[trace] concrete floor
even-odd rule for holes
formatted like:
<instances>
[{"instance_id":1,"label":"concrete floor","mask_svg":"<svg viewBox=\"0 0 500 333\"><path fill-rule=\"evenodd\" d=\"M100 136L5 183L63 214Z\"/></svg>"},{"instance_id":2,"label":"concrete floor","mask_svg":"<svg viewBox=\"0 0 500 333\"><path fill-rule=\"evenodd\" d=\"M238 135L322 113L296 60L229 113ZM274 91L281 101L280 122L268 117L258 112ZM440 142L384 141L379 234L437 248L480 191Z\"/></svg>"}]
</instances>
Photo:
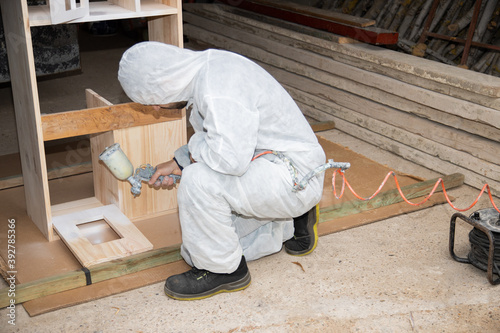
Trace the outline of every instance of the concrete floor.
<instances>
[{"instance_id":1,"label":"concrete floor","mask_svg":"<svg viewBox=\"0 0 500 333\"><path fill-rule=\"evenodd\" d=\"M484 272L472 266L458 263L451 258L448 250L449 222L454 211L447 203L434 207L345 231L321 237L316 250L311 255L297 258L283 252L248 263L253 278L251 286L241 292L218 295L208 299L190 302L175 301L163 295L163 282L128 292L30 318L21 305L16 307L16 327L8 324L7 309L0 310L0 332L284 332L500 332L500 286L491 286ZM439 173L415 165L359 139L336 130L331 130L320 135L394 169L425 178L435 178ZM458 199L454 202L460 208L470 206L479 191L465 185L449 192ZM104 84L101 79L89 86L115 103L120 102L123 97L115 84ZM461 222L457 226L456 252L464 257L470 247L467 235L470 226ZM82 62L92 62L107 57L114 62L122 50L118 48L104 53L82 53ZM51 84L56 89L71 89L60 79L44 82L43 92L49 92ZM484 195L479 203L465 215L481 208L492 207ZM67 92L66 96L72 104L83 103ZM69 78L74 83L72 89L79 84L80 77Z\"/></svg>"}]
</instances>

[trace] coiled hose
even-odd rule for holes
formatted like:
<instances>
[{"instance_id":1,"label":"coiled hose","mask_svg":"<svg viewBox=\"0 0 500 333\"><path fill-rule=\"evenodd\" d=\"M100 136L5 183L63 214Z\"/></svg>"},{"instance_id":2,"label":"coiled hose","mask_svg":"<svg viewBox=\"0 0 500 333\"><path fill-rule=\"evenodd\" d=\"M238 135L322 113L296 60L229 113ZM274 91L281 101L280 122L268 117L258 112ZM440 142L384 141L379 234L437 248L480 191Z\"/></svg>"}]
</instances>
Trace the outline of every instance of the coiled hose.
<instances>
[{"instance_id":1,"label":"coiled hose","mask_svg":"<svg viewBox=\"0 0 500 333\"><path fill-rule=\"evenodd\" d=\"M486 234L482 231L474 227L469 233L469 240L471 244L471 248L468 257L470 263L476 267L485 271L487 271L487 267L489 255L489 250L490 242ZM494 236L494 247L495 247L493 263L493 273L500 276L500 233L492 232Z\"/></svg>"}]
</instances>

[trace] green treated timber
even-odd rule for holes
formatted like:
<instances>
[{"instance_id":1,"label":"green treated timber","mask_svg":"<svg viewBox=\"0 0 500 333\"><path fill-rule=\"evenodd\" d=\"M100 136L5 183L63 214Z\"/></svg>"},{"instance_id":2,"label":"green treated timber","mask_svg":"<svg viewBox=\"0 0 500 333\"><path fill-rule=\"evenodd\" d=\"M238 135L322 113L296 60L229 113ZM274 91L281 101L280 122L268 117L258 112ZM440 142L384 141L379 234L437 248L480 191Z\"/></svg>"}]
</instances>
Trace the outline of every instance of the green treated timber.
<instances>
[{"instance_id":1,"label":"green treated timber","mask_svg":"<svg viewBox=\"0 0 500 333\"><path fill-rule=\"evenodd\" d=\"M368 211L404 201L397 189L393 189L380 193L375 197L369 201L357 200L352 201L321 208L320 210L319 223L320 223L355 214L365 211ZM400 189L408 200L425 196L429 194L439 178L429 180L405 186ZM459 173L453 174L441 177L445 186L446 190L463 185L465 176ZM441 184L435 192L442 191Z\"/></svg>"},{"instance_id":2,"label":"green treated timber","mask_svg":"<svg viewBox=\"0 0 500 333\"><path fill-rule=\"evenodd\" d=\"M180 252L180 246L170 246L138 254L89 267L92 283L96 283L147 269L174 262L181 259ZM26 283L16 285L15 290L15 296L9 298L9 287L3 288L0 292L0 308L4 308L10 304L10 300L14 299L16 304L80 287L87 286L85 273L81 270L77 270L51 277L49 277Z\"/></svg>"}]
</instances>

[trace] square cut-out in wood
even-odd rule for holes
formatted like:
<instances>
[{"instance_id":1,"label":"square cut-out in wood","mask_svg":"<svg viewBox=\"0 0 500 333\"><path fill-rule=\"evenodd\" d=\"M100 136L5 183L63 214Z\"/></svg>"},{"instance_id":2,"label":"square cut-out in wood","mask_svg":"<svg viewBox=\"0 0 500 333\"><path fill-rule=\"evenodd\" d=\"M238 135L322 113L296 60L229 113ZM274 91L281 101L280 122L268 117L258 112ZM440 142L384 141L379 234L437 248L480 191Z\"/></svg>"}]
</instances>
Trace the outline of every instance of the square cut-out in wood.
<instances>
[{"instance_id":1,"label":"square cut-out in wood","mask_svg":"<svg viewBox=\"0 0 500 333\"><path fill-rule=\"evenodd\" d=\"M108 261L151 250L153 246L149 241L114 204L90 209L54 217L52 223L58 234L82 265L86 267ZM104 220L116 233L120 238L93 245L79 226L84 224Z\"/></svg>"},{"instance_id":2,"label":"square cut-out in wood","mask_svg":"<svg viewBox=\"0 0 500 333\"><path fill-rule=\"evenodd\" d=\"M91 244L95 245L115 240L123 238L109 225L105 218L101 220L80 224L77 226L84 236L89 240Z\"/></svg>"}]
</instances>

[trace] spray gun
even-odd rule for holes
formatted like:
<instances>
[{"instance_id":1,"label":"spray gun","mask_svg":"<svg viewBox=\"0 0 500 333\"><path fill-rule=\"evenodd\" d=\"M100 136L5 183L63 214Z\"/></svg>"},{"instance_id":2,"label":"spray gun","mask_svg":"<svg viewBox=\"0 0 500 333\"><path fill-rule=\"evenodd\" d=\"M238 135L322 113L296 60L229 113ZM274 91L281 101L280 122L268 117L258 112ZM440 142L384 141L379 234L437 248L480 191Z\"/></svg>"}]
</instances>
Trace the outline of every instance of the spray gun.
<instances>
[{"instance_id":1,"label":"spray gun","mask_svg":"<svg viewBox=\"0 0 500 333\"><path fill-rule=\"evenodd\" d=\"M127 180L132 186L131 191L134 196L140 195L142 186L142 181L148 182L156 171L156 169L149 164L142 164L134 171L133 165L122 150L119 143L115 143L107 148L99 155L99 159L104 162L104 163L116 178L120 180ZM174 185L182 176L171 174L167 176L174 179ZM164 176L161 176L157 179L161 182L163 180Z\"/></svg>"}]
</instances>

